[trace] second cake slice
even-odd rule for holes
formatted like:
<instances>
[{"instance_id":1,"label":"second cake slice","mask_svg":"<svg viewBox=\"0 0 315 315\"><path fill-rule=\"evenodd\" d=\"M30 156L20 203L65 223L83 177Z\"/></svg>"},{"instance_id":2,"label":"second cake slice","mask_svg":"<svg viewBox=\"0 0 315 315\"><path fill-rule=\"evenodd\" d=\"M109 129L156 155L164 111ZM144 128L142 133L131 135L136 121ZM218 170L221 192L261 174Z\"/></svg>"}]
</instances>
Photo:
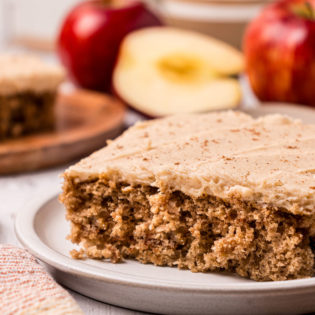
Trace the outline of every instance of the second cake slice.
<instances>
[{"instance_id":1,"label":"second cake slice","mask_svg":"<svg viewBox=\"0 0 315 315\"><path fill-rule=\"evenodd\" d=\"M29 134L53 129L55 124L54 109L54 105L58 86L64 78L64 71L58 66L48 64L36 57L28 55L0 55L0 141L5 139L18 137Z\"/></svg>"}]
</instances>

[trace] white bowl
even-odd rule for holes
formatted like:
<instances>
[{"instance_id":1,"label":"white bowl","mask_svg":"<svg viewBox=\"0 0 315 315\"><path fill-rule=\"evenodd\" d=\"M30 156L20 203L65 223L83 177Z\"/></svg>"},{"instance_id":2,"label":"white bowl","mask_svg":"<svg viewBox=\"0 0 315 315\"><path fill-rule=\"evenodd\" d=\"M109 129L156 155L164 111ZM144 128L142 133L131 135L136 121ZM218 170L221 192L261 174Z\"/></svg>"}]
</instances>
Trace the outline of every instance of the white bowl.
<instances>
[{"instance_id":1,"label":"white bowl","mask_svg":"<svg viewBox=\"0 0 315 315\"><path fill-rule=\"evenodd\" d=\"M214 0L161 0L155 2L155 7L168 25L199 31L205 33L229 43L238 48L241 48L242 39L246 26L262 9L270 0ZM152 0L148 2L152 5L154 3Z\"/></svg>"}]
</instances>

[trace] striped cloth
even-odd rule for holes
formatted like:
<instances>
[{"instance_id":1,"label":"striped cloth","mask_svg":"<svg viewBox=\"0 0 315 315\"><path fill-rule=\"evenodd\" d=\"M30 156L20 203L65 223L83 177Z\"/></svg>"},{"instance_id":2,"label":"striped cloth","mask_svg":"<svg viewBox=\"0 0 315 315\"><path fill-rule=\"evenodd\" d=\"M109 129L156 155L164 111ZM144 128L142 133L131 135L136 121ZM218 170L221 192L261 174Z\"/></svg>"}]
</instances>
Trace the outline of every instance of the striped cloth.
<instances>
[{"instance_id":1,"label":"striped cloth","mask_svg":"<svg viewBox=\"0 0 315 315\"><path fill-rule=\"evenodd\" d=\"M53 315L84 314L69 293L56 283L43 267L37 263L34 257L25 250L11 245L0 245L0 315L29 315L38 314Z\"/></svg>"}]
</instances>

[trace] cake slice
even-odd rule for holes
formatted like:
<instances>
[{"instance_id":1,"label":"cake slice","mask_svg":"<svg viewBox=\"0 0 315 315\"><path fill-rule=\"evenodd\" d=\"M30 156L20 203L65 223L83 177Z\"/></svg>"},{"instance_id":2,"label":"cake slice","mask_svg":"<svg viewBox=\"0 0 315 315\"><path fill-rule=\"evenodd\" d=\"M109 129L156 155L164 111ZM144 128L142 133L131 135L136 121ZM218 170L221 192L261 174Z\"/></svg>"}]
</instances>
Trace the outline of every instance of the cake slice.
<instances>
[{"instance_id":1,"label":"cake slice","mask_svg":"<svg viewBox=\"0 0 315 315\"><path fill-rule=\"evenodd\" d=\"M56 92L58 86L64 78L64 71L58 66L48 64L33 56L27 55L0 55L0 140L22 136L31 133L54 129L54 107Z\"/></svg>"},{"instance_id":2,"label":"cake slice","mask_svg":"<svg viewBox=\"0 0 315 315\"><path fill-rule=\"evenodd\" d=\"M256 120L245 114L230 111L217 113L190 115L179 115L166 118L138 123L113 142L65 171L62 201L65 205L72 229L69 237L72 242L81 245L81 250L71 252L75 258L86 257L111 260L117 262L128 258L161 266L176 266L196 272L224 270L234 272L241 276L261 281L294 279L312 276L314 272L315 222L315 125L307 125L280 115L265 116Z\"/></svg>"}]
</instances>

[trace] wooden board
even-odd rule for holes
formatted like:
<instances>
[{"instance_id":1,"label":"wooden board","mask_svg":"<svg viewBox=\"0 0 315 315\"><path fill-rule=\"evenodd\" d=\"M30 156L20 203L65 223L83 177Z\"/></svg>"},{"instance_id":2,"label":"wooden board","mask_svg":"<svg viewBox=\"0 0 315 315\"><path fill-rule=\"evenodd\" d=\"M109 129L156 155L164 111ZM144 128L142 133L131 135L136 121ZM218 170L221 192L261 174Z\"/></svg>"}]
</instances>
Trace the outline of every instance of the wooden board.
<instances>
[{"instance_id":1,"label":"wooden board","mask_svg":"<svg viewBox=\"0 0 315 315\"><path fill-rule=\"evenodd\" d=\"M117 100L109 96L94 92L83 90L74 90L71 92L60 92L57 99L56 106L56 127L54 131L35 135L30 135L22 138L0 142L0 174L5 174L36 170L42 168L54 166L74 160L84 156L99 148L106 146L106 139L115 137L122 131L125 112L125 107Z\"/></svg>"}]
</instances>

